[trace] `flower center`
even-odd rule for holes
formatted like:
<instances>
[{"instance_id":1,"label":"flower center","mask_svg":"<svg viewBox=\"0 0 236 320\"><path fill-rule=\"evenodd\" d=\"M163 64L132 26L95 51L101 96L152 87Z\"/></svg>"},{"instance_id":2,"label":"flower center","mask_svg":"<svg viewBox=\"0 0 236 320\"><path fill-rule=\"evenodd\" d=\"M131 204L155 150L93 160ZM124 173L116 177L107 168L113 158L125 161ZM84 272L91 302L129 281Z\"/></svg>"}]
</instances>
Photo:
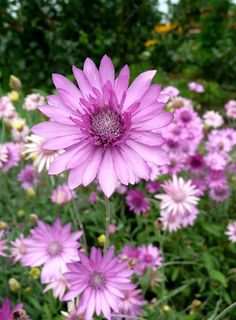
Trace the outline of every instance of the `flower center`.
<instances>
[{"instance_id":1,"label":"flower center","mask_svg":"<svg viewBox=\"0 0 236 320\"><path fill-rule=\"evenodd\" d=\"M184 111L182 111L181 116L182 121L186 123L190 122L192 119L191 113L186 110Z\"/></svg>"},{"instance_id":2,"label":"flower center","mask_svg":"<svg viewBox=\"0 0 236 320\"><path fill-rule=\"evenodd\" d=\"M26 248L25 244L21 243L19 247L19 250L20 254L24 255L26 252Z\"/></svg>"},{"instance_id":3,"label":"flower center","mask_svg":"<svg viewBox=\"0 0 236 320\"><path fill-rule=\"evenodd\" d=\"M117 112L113 110L108 109L104 109L94 113L91 117L91 129L92 133L95 138L97 144L109 145L113 144L122 136L123 132L123 122L120 114Z\"/></svg>"},{"instance_id":4,"label":"flower center","mask_svg":"<svg viewBox=\"0 0 236 320\"><path fill-rule=\"evenodd\" d=\"M61 254L62 248L61 244L57 241L52 241L54 242L51 242L48 248L48 250L49 254L55 256L59 254L60 252Z\"/></svg>"},{"instance_id":5,"label":"flower center","mask_svg":"<svg viewBox=\"0 0 236 320\"><path fill-rule=\"evenodd\" d=\"M27 315L25 311L23 310L18 309L14 311L13 314L13 318L11 319L16 320L25 320L27 319Z\"/></svg>"},{"instance_id":6,"label":"flower center","mask_svg":"<svg viewBox=\"0 0 236 320\"><path fill-rule=\"evenodd\" d=\"M185 193L181 190L177 190L179 191L175 191L173 195L173 198L175 202L182 202L185 198Z\"/></svg>"},{"instance_id":7,"label":"flower center","mask_svg":"<svg viewBox=\"0 0 236 320\"><path fill-rule=\"evenodd\" d=\"M105 282L105 278L103 274L100 272L99 272L96 271L92 273L90 277L89 282L90 286L94 289L99 289L104 286Z\"/></svg>"}]
</instances>

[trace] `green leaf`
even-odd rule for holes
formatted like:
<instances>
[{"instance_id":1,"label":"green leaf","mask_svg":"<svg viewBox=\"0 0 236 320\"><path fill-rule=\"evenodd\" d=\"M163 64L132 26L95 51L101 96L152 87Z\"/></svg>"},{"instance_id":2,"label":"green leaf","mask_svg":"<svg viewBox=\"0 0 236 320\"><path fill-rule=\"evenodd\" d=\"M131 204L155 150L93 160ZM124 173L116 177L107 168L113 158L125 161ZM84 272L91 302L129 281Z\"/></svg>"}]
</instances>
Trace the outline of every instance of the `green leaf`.
<instances>
[{"instance_id":1,"label":"green leaf","mask_svg":"<svg viewBox=\"0 0 236 320\"><path fill-rule=\"evenodd\" d=\"M209 273L211 278L217 281L223 285L225 287L227 287L227 281L224 275L224 274L219 271L215 270L211 270L213 271L209 271L211 272Z\"/></svg>"}]
</instances>

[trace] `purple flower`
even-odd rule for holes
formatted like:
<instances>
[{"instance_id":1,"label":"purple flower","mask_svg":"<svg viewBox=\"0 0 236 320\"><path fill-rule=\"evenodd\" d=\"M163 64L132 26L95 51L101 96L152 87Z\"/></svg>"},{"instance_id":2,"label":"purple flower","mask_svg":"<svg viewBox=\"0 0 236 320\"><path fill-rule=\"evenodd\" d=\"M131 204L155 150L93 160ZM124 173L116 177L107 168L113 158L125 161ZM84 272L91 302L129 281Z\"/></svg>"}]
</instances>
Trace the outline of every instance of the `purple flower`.
<instances>
[{"instance_id":1,"label":"purple flower","mask_svg":"<svg viewBox=\"0 0 236 320\"><path fill-rule=\"evenodd\" d=\"M140 178L149 179L150 171L147 162L162 165L168 162L168 158L160 147L164 142L164 138L155 131L168 125L172 119L172 114L164 111L165 103L158 100L160 92L160 85L150 85L156 71L148 71L140 74L129 87L130 72L127 64L121 71L119 75L115 80L115 71L111 60L105 55L102 59L98 70L93 61L87 57L85 61L83 71L73 66L73 72L78 84L79 89L68 79L58 74L53 74L53 81L57 89L59 96L48 96L48 105L38 108L51 119L47 122L41 123L32 128L34 133L47 138L43 148L50 150L64 150L64 152L55 159L49 170L49 174L58 174L66 170L70 170L68 182L69 187L73 189L82 184L87 187L97 176L101 188L107 197L111 196L115 189L118 180L124 185L133 184Z\"/></svg>"},{"instance_id":2,"label":"purple flower","mask_svg":"<svg viewBox=\"0 0 236 320\"><path fill-rule=\"evenodd\" d=\"M96 203L97 199L97 193L93 191L93 192L90 193L89 197L89 201L91 205L94 205Z\"/></svg>"},{"instance_id":3,"label":"purple flower","mask_svg":"<svg viewBox=\"0 0 236 320\"><path fill-rule=\"evenodd\" d=\"M150 209L150 202L143 193L135 189L129 191L126 198L126 202L129 207L129 209L138 215L145 213Z\"/></svg>"},{"instance_id":4,"label":"purple flower","mask_svg":"<svg viewBox=\"0 0 236 320\"><path fill-rule=\"evenodd\" d=\"M26 165L20 172L18 176L18 181L20 181L23 189L28 189L37 186L37 185L39 181L39 174L33 165Z\"/></svg>"},{"instance_id":5,"label":"purple flower","mask_svg":"<svg viewBox=\"0 0 236 320\"><path fill-rule=\"evenodd\" d=\"M7 248L6 244L6 240L2 240L3 235L3 231L0 231L0 256L1 256L5 257L6 255L5 251Z\"/></svg>"},{"instance_id":6,"label":"purple flower","mask_svg":"<svg viewBox=\"0 0 236 320\"><path fill-rule=\"evenodd\" d=\"M196 173L200 172L204 169L205 165L204 157L201 154L197 153L195 154L190 156L188 160L188 163L190 168L192 172Z\"/></svg>"},{"instance_id":7,"label":"purple flower","mask_svg":"<svg viewBox=\"0 0 236 320\"><path fill-rule=\"evenodd\" d=\"M227 102L224 107L226 111L227 116L233 119L236 119L236 100L231 100Z\"/></svg>"},{"instance_id":8,"label":"purple flower","mask_svg":"<svg viewBox=\"0 0 236 320\"><path fill-rule=\"evenodd\" d=\"M161 253L159 249L151 244L146 245L148 246L142 245L144 246L139 247L139 258L140 262L138 266L139 270L143 272L148 268L151 268L153 272L157 270L157 267L160 267L162 264L163 266L163 258Z\"/></svg>"},{"instance_id":9,"label":"purple flower","mask_svg":"<svg viewBox=\"0 0 236 320\"><path fill-rule=\"evenodd\" d=\"M24 235L20 235L20 237L11 242L12 246L11 251L11 256L13 260L14 263L18 262L16 261L21 261L22 257L26 254L27 248L26 244L25 243L25 239L27 239L22 236Z\"/></svg>"},{"instance_id":10,"label":"purple flower","mask_svg":"<svg viewBox=\"0 0 236 320\"><path fill-rule=\"evenodd\" d=\"M3 301L2 307L0 309L0 320L28 320L29 318L26 313L23 309L23 304L19 304L11 308L11 304L9 300L10 299L5 298Z\"/></svg>"},{"instance_id":11,"label":"purple flower","mask_svg":"<svg viewBox=\"0 0 236 320\"><path fill-rule=\"evenodd\" d=\"M17 166L20 159L20 150L18 145L13 143L6 143L2 145L0 145L0 169L1 167L3 171L6 172L12 168L13 167Z\"/></svg>"},{"instance_id":12,"label":"purple flower","mask_svg":"<svg viewBox=\"0 0 236 320\"><path fill-rule=\"evenodd\" d=\"M124 291L134 290L135 286L131 282L132 271L127 268L127 263L121 261L116 257L114 257L114 248L111 248L102 256L101 250L93 247L89 259L84 253L79 253L81 262L68 264L69 271L64 275L69 284L69 292L65 295L64 300L69 300L80 295L80 297L77 313L85 313L86 320L91 320L95 313L97 316L102 315L107 319L111 319L111 311L118 313L119 311L119 303L125 298Z\"/></svg>"},{"instance_id":13,"label":"purple flower","mask_svg":"<svg viewBox=\"0 0 236 320\"><path fill-rule=\"evenodd\" d=\"M61 184L63 185L60 185L55 189L52 191L51 197L51 201L56 204L61 205L65 204L71 201L72 199L76 197L76 195L74 191L69 189L67 185L65 184Z\"/></svg>"},{"instance_id":14,"label":"purple flower","mask_svg":"<svg viewBox=\"0 0 236 320\"><path fill-rule=\"evenodd\" d=\"M145 187L146 187L146 189L149 193L153 194L160 190L161 184L159 181L150 181L152 182L148 182Z\"/></svg>"},{"instance_id":15,"label":"purple flower","mask_svg":"<svg viewBox=\"0 0 236 320\"><path fill-rule=\"evenodd\" d=\"M81 246L77 240L81 237L82 233L80 230L71 234L71 224L69 223L62 227L60 219L57 218L53 226L48 225L41 221L38 221L37 227L31 231L31 238L25 239L24 242L27 247L27 251L22 258L22 264L25 266L37 267L43 265L41 276L42 284L60 278L62 273L68 270L66 266L67 263L79 260L78 249Z\"/></svg>"},{"instance_id":16,"label":"purple flower","mask_svg":"<svg viewBox=\"0 0 236 320\"><path fill-rule=\"evenodd\" d=\"M228 185L227 184L224 184L214 187L211 188L209 194L212 199L216 202L222 202L228 199L230 195L230 189Z\"/></svg>"},{"instance_id":17,"label":"purple flower","mask_svg":"<svg viewBox=\"0 0 236 320\"><path fill-rule=\"evenodd\" d=\"M191 82L189 83L188 84L188 89L191 91L198 93L203 93L205 90L203 85L195 82Z\"/></svg>"}]
</instances>

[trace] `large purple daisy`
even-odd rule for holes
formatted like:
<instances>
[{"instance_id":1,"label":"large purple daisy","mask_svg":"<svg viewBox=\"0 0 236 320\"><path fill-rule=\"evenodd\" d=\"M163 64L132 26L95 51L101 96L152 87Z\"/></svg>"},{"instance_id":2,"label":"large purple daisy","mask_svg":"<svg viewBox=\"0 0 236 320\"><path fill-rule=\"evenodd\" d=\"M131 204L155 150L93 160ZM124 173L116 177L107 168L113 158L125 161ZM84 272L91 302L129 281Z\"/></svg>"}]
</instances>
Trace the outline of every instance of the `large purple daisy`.
<instances>
[{"instance_id":1,"label":"large purple daisy","mask_svg":"<svg viewBox=\"0 0 236 320\"><path fill-rule=\"evenodd\" d=\"M48 96L48 104L39 108L51 120L35 125L32 132L47 139L43 148L50 150L64 150L64 152L55 159L49 170L49 174L58 174L66 170L70 170L68 185L72 189L80 185L88 186L97 176L101 187L107 198L115 191L117 180L124 184L133 184L140 178L148 179L150 175L148 162L160 165L166 164L168 160L166 154L159 148L165 141L157 130L169 124L172 119L172 114L164 111L164 104L160 98L160 84L150 85L156 71L145 71L137 77L129 87L130 72L128 66L124 66L116 79L114 67L111 60L105 55L102 59L98 70L93 61L87 57L85 61L83 71L73 66L73 73L77 81L79 88L62 75L54 74L53 79L58 95Z\"/></svg>"}]
</instances>

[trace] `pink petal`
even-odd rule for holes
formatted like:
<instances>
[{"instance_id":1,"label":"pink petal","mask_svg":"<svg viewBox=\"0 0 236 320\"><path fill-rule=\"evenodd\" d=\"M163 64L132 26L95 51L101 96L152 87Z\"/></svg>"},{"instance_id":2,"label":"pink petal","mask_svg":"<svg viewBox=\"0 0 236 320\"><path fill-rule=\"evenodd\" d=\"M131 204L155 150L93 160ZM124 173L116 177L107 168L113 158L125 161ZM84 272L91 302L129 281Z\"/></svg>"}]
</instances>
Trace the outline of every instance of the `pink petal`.
<instances>
[{"instance_id":1,"label":"pink petal","mask_svg":"<svg viewBox=\"0 0 236 320\"><path fill-rule=\"evenodd\" d=\"M74 76L75 77L81 92L82 93L84 98L86 98L90 95L94 95L92 87L88 79L81 69L78 68L74 66L73 65L72 69Z\"/></svg>"},{"instance_id":2,"label":"pink petal","mask_svg":"<svg viewBox=\"0 0 236 320\"><path fill-rule=\"evenodd\" d=\"M117 177L123 185L128 185L129 181L129 171L126 164L121 152L119 148L117 147L113 147L112 150L112 156L115 170Z\"/></svg>"},{"instance_id":3,"label":"pink petal","mask_svg":"<svg viewBox=\"0 0 236 320\"><path fill-rule=\"evenodd\" d=\"M119 103L121 99L123 94L128 88L129 81L130 75L130 71L128 65L126 65L121 69L120 73L115 82L115 90Z\"/></svg>"},{"instance_id":4,"label":"pink petal","mask_svg":"<svg viewBox=\"0 0 236 320\"><path fill-rule=\"evenodd\" d=\"M84 67L83 71L90 83L92 87L96 87L100 92L101 90L101 77L95 64L90 58L87 58L84 63Z\"/></svg>"},{"instance_id":5,"label":"pink petal","mask_svg":"<svg viewBox=\"0 0 236 320\"><path fill-rule=\"evenodd\" d=\"M139 130L141 131L137 131L133 133L132 132L131 138L135 140L137 140L137 142L151 146L158 146L162 145L165 141L165 139L160 135L162 134L151 132L143 131Z\"/></svg>"},{"instance_id":6,"label":"pink petal","mask_svg":"<svg viewBox=\"0 0 236 320\"><path fill-rule=\"evenodd\" d=\"M156 73L156 71L152 70L141 73L135 80L134 80L127 91L126 100L125 98L124 106L124 110L127 110L132 104L140 99L144 94L150 86L151 82L153 78Z\"/></svg>"},{"instance_id":7,"label":"pink petal","mask_svg":"<svg viewBox=\"0 0 236 320\"><path fill-rule=\"evenodd\" d=\"M81 136L79 135L70 135L68 136L62 136L49 139L41 146L45 149L52 150L61 150L68 147L76 144L81 140Z\"/></svg>"},{"instance_id":8,"label":"pink petal","mask_svg":"<svg viewBox=\"0 0 236 320\"><path fill-rule=\"evenodd\" d=\"M70 125L62 124L57 122L51 121L47 121L49 122L42 122L36 125L32 128L33 133L40 136L50 138L61 136L62 134L65 135L72 135L81 132L78 126L74 125Z\"/></svg>"},{"instance_id":9,"label":"pink petal","mask_svg":"<svg viewBox=\"0 0 236 320\"><path fill-rule=\"evenodd\" d=\"M64 153L60 155L54 160L49 169L49 174L53 174L52 175L61 173L62 172L67 169L67 165L69 161L77 151L78 150L78 146L75 146L68 150L68 148Z\"/></svg>"},{"instance_id":10,"label":"pink petal","mask_svg":"<svg viewBox=\"0 0 236 320\"><path fill-rule=\"evenodd\" d=\"M162 112L155 117L148 120L137 122L133 125L134 128L137 127L143 130L153 130L161 128L167 126L173 119L173 114L166 112Z\"/></svg>"},{"instance_id":11,"label":"pink petal","mask_svg":"<svg viewBox=\"0 0 236 320\"><path fill-rule=\"evenodd\" d=\"M156 148L139 143L129 140L131 141L127 141L126 144L138 153L144 160L155 164L160 165L168 164L169 162L168 158L165 152L158 147L159 148Z\"/></svg>"},{"instance_id":12,"label":"pink petal","mask_svg":"<svg viewBox=\"0 0 236 320\"><path fill-rule=\"evenodd\" d=\"M116 187L117 179L116 173L114 167L111 151L108 147L105 151L101 164L98 176L100 186L103 191L108 198L111 196L114 191Z\"/></svg>"},{"instance_id":13,"label":"pink petal","mask_svg":"<svg viewBox=\"0 0 236 320\"><path fill-rule=\"evenodd\" d=\"M108 82L106 81L110 81L112 85L114 84L115 74L115 72L113 64L110 58L106 55L104 55L100 63L99 70L99 72L101 76L103 84L104 85Z\"/></svg>"},{"instance_id":14,"label":"pink petal","mask_svg":"<svg viewBox=\"0 0 236 320\"><path fill-rule=\"evenodd\" d=\"M92 159L91 160L88 164L87 167L84 172L83 179L83 185L86 186L90 184L95 178L97 174L102 158L102 150L99 146L93 153Z\"/></svg>"}]
</instances>

